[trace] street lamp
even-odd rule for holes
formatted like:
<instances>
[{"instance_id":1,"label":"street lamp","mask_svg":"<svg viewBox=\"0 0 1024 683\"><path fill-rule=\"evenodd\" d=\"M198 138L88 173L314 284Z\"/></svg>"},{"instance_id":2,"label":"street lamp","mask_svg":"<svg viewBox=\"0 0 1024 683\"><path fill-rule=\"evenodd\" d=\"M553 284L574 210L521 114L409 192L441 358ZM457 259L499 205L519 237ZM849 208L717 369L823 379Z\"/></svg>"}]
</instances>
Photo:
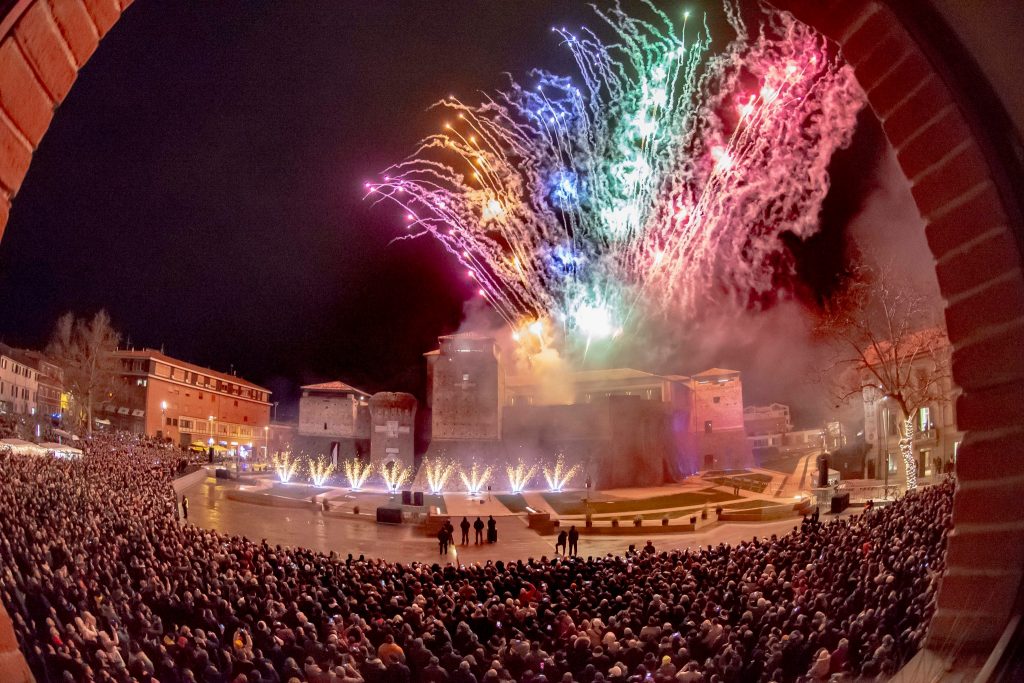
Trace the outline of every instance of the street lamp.
<instances>
[{"instance_id":1,"label":"street lamp","mask_svg":"<svg viewBox=\"0 0 1024 683\"><path fill-rule=\"evenodd\" d=\"M166 418L166 411L168 406L166 401L161 401L161 412L162 416L161 427L160 431L162 434L166 432L167 419Z\"/></svg>"},{"instance_id":2,"label":"street lamp","mask_svg":"<svg viewBox=\"0 0 1024 683\"><path fill-rule=\"evenodd\" d=\"M889 403L892 397L888 394L883 393L876 401L876 421L878 444L878 454L882 455L884 451L884 461L882 465L884 468L884 497L887 501L889 497L889 489L888 485L889 471L888 428L888 411L883 415L883 408L888 409ZM880 386L879 391L883 391Z\"/></svg>"},{"instance_id":3,"label":"street lamp","mask_svg":"<svg viewBox=\"0 0 1024 683\"><path fill-rule=\"evenodd\" d=\"M265 438L265 455L264 460L269 462L269 426L264 426Z\"/></svg>"}]
</instances>

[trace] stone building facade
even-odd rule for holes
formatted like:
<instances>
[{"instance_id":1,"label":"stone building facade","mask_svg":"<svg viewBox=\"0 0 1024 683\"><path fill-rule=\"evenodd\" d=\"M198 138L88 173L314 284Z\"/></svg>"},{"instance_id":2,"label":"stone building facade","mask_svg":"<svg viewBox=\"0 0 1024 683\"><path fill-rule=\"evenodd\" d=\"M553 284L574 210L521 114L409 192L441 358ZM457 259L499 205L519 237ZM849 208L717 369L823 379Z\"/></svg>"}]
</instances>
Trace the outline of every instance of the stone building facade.
<instances>
[{"instance_id":1,"label":"stone building facade","mask_svg":"<svg viewBox=\"0 0 1024 683\"><path fill-rule=\"evenodd\" d=\"M378 392L369 399L369 409L371 426L370 441L370 452L371 462L376 466L381 466L391 462L398 462L408 466L415 466L414 436L417 401L412 394L397 392Z\"/></svg>"}]
</instances>

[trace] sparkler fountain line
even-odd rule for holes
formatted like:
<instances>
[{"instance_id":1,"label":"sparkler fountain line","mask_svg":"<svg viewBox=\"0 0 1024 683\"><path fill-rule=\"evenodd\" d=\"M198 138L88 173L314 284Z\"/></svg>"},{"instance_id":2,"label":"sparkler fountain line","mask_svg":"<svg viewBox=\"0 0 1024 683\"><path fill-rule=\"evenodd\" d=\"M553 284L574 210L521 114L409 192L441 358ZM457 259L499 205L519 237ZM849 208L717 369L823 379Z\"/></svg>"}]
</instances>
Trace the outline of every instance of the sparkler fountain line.
<instances>
[{"instance_id":1,"label":"sparkler fountain line","mask_svg":"<svg viewBox=\"0 0 1024 683\"><path fill-rule=\"evenodd\" d=\"M781 233L805 237L817 231L820 205L828 189L827 166L834 150L848 143L864 99L850 68L829 57L825 39L787 14L764 9L758 32L749 32L734 5L725 6L735 37L722 52L711 56L707 23L689 39L686 20L678 30L669 16L648 2L638 2L647 18L633 17L616 5L608 11L595 10L614 38L607 42L590 30L553 29L573 56L579 74L576 80L537 69L533 89L515 82L472 106L453 96L436 103L452 115L441 132L425 138L410 158L391 167L380 183L367 183L368 194L378 201L394 202L404 211L409 232L398 240L432 235L459 262L487 302L521 338L538 322L547 329L540 346L552 343L587 352L594 341L611 338L656 317L694 317L709 300L740 307L777 284L778 269L788 267Z\"/></svg>"},{"instance_id":2,"label":"sparkler fountain line","mask_svg":"<svg viewBox=\"0 0 1024 683\"><path fill-rule=\"evenodd\" d=\"M538 468L537 464L531 464L521 459L516 462L506 466L506 472L509 484L510 490L514 495L522 492L533 478Z\"/></svg>"},{"instance_id":3,"label":"sparkler fountain line","mask_svg":"<svg viewBox=\"0 0 1024 683\"><path fill-rule=\"evenodd\" d=\"M567 465L564 455L560 453L550 467L545 465L543 469L543 473L551 492L560 492L573 478L578 473L581 468L578 463L571 466Z\"/></svg>"},{"instance_id":4,"label":"sparkler fountain line","mask_svg":"<svg viewBox=\"0 0 1024 683\"><path fill-rule=\"evenodd\" d=\"M468 469L464 468L460 469L459 474L469 496L472 497L479 496L490 479L493 469L489 466L483 466L473 461Z\"/></svg>"},{"instance_id":5,"label":"sparkler fountain line","mask_svg":"<svg viewBox=\"0 0 1024 683\"><path fill-rule=\"evenodd\" d=\"M318 456L315 460L311 458L308 462L308 469L309 477L313 485L317 487L323 487L334 471L335 465L322 456Z\"/></svg>"},{"instance_id":6,"label":"sparkler fountain line","mask_svg":"<svg viewBox=\"0 0 1024 683\"><path fill-rule=\"evenodd\" d=\"M373 468L372 464L361 460L357 458L351 458L343 462L343 469L351 491L360 491L372 472Z\"/></svg>"},{"instance_id":7,"label":"sparkler fountain line","mask_svg":"<svg viewBox=\"0 0 1024 683\"><path fill-rule=\"evenodd\" d=\"M456 464L452 461L446 459L442 457L438 457L430 459L423 463L421 467L423 471L427 487L432 494L441 494L444 490L446 484L456 470Z\"/></svg>"}]
</instances>

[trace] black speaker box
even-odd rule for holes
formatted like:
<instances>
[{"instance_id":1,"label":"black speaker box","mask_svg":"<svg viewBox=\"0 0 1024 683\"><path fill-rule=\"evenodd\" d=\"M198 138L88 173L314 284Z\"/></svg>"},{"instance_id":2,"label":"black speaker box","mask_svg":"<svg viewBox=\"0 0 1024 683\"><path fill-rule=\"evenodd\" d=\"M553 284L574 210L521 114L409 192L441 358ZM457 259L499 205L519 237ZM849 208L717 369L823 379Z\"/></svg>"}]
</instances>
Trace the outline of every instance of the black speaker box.
<instances>
[{"instance_id":1,"label":"black speaker box","mask_svg":"<svg viewBox=\"0 0 1024 683\"><path fill-rule=\"evenodd\" d=\"M376 511L376 520L378 523L393 524L402 524L402 509L378 507Z\"/></svg>"}]
</instances>

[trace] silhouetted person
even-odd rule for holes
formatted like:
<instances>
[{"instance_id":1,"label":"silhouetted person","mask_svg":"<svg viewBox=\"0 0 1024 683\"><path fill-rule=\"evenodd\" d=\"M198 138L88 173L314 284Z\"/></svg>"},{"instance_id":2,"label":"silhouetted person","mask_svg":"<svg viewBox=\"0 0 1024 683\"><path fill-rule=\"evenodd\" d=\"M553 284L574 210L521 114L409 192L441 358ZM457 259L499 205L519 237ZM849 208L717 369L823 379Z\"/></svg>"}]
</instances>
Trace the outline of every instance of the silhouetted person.
<instances>
[{"instance_id":1,"label":"silhouetted person","mask_svg":"<svg viewBox=\"0 0 1024 683\"><path fill-rule=\"evenodd\" d=\"M469 541L469 530L471 525L467 517L464 516L460 524L461 534L461 545L468 545Z\"/></svg>"},{"instance_id":2,"label":"silhouetted person","mask_svg":"<svg viewBox=\"0 0 1024 683\"><path fill-rule=\"evenodd\" d=\"M182 496L182 503L181 501L183 519L188 520L188 506L189 508L188 500L186 496Z\"/></svg>"},{"instance_id":3,"label":"silhouetted person","mask_svg":"<svg viewBox=\"0 0 1024 683\"><path fill-rule=\"evenodd\" d=\"M439 554L443 555L447 554L449 542L449 535L446 527L442 525L442 528L438 531L437 536L439 543Z\"/></svg>"},{"instance_id":4,"label":"silhouetted person","mask_svg":"<svg viewBox=\"0 0 1024 683\"><path fill-rule=\"evenodd\" d=\"M497 537L496 522L493 517L489 515L489 518L487 524L487 543L496 543Z\"/></svg>"},{"instance_id":5,"label":"silhouetted person","mask_svg":"<svg viewBox=\"0 0 1024 683\"><path fill-rule=\"evenodd\" d=\"M481 518L477 517L473 525L475 532L475 544L483 544L483 534L484 524Z\"/></svg>"},{"instance_id":6,"label":"silhouetted person","mask_svg":"<svg viewBox=\"0 0 1024 683\"><path fill-rule=\"evenodd\" d=\"M574 524L572 525L568 533L568 555L572 557L576 556L578 552L578 545L579 533Z\"/></svg>"},{"instance_id":7,"label":"silhouetted person","mask_svg":"<svg viewBox=\"0 0 1024 683\"><path fill-rule=\"evenodd\" d=\"M555 549L557 553L564 555L566 551L567 547L567 533L563 528L559 533L556 540ZM561 548L561 551L558 549Z\"/></svg>"}]
</instances>

